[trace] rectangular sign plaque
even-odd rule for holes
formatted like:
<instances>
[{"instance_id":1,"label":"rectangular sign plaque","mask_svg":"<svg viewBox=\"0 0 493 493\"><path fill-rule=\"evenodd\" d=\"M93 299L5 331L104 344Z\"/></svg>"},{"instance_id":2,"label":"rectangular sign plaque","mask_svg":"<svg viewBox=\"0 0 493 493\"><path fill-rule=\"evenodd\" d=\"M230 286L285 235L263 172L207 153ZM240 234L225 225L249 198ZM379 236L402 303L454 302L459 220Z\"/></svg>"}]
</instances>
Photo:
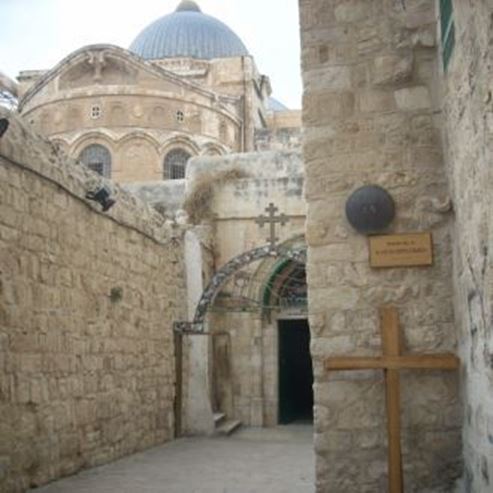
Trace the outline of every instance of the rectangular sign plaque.
<instances>
[{"instance_id":1,"label":"rectangular sign plaque","mask_svg":"<svg viewBox=\"0 0 493 493\"><path fill-rule=\"evenodd\" d=\"M427 266L433 265L433 254L432 237L431 233L414 233L408 234L369 236L370 246L370 263L371 267L379 268L392 267Z\"/></svg>"}]
</instances>

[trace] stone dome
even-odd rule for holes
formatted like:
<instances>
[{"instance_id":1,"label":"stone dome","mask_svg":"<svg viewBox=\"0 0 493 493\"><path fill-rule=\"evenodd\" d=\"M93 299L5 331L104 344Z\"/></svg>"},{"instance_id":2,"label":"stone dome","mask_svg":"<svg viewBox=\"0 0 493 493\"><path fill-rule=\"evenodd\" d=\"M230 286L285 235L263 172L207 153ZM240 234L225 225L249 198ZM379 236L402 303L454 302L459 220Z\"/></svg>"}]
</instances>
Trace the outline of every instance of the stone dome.
<instances>
[{"instance_id":1,"label":"stone dome","mask_svg":"<svg viewBox=\"0 0 493 493\"><path fill-rule=\"evenodd\" d=\"M182 0L175 12L160 18L145 28L134 40L129 50L146 59L157 59L183 57L202 59L224 58L248 55L248 51L239 37L226 25L214 17L204 14L196 3L192 0Z\"/></svg>"}]
</instances>

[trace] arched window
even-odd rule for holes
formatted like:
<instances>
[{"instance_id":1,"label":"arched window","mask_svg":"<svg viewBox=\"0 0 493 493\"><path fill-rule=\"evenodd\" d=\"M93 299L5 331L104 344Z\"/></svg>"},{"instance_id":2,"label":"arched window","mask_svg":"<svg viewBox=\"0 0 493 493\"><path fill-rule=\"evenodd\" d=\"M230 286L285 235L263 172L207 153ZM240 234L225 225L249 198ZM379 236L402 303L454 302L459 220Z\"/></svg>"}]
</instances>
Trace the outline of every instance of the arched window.
<instances>
[{"instance_id":1,"label":"arched window","mask_svg":"<svg viewBox=\"0 0 493 493\"><path fill-rule=\"evenodd\" d=\"M79 156L79 160L93 171L107 178L111 177L111 152L105 147L98 144L92 144L83 149Z\"/></svg>"},{"instance_id":2,"label":"arched window","mask_svg":"<svg viewBox=\"0 0 493 493\"><path fill-rule=\"evenodd\" d=\"M171 150L165 157L164 162L164 179L181 179L185 178L186 165L191 156L191 154L181 148Z\"/></svg>"},{"instance_id":3,"label":"arched window","mask_svg":"<svg viewBox=\"0 0 493 493\"><path fill-rule=\"evenodd\" d=\"M275 268L264 287L263 300L264 307L278 307L282 309L299 308L297 309L306 308L307 304L307 289L305 265L291 260L282 260Z\"/></svg>"},{"instance_id":4,"label":"arched window","mask_svg":"<svg viewBox=\"0 0 493 493\"><path fill-rule=\"evenodd\" d=\"M307 289L305 265L303 264L293 262L294 266L284 277L283 282L279 288L278 293L279 305L284 308L301 307L307 307Z\"/></svg>"}]
</instances>

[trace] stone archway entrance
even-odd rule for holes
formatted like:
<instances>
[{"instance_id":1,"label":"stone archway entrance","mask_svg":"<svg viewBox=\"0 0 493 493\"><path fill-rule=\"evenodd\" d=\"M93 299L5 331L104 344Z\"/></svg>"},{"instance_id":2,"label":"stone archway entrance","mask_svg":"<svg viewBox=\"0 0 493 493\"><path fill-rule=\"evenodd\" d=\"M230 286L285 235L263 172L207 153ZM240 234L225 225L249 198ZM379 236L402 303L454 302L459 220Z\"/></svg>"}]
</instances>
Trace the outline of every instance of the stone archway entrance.
<instances>
[{"instance_id":1,"label":"stone archway entrance","mask_svg":"<svg viewBox=\"0 0 493 493\"><path fill-rule=\"evenodd\" d=\"M209 308L208 329L213 336L213 384L214 411L226 413L229 418L238 419L245 425L256 426L276 426L280 421L280 403L283 398L281 392L281 359L283 353L279 351L282 338L281 320L306 319L306 276L304 263L293 259L292 251L299 253L298 247L290 247L287 254L275 257L269 256L256 263L252 268L246 266L235 272L231 280L222 287ZM310 363L308 338L305 346L307 359ZM311 380L305 387L311 393ZM309 335L307 323L305 335Z\"/></svg>"},{"instance_id":2,"label":"stone archway entrance","mask_svg":"<svg viewBox=\"0 0 493 493\"><path fill-rule=\"evenodd\" d=\"M306 247L298 248L282 246L278 247L264 246L244 253L234 258L224 265L213 277L204 291L198 303L194 318L192 324L195 325L195 330L203 330L202 325L207 312L226 281L230 279L234 274L253 263L266 258L279 258L293 261L302 264L306 264ZM187 329L182 324L181 329Z\"/></svg>"},{"instance_id":3,"label":"stone archway entrance","mask_svg":"<svg viewBox=\"0 0 493 493\"><path fill-rule=\"evenodd\" d=\"M226 415L228 419L241 420L245 425L260 426L276 426L279 421L279 319L306 318L305 244L302 237L297 237L289 242L274 248L268 247L257 248L232 259L215 274L202 294L198 303L193 322L176 324L176 328L180 334L196 334L195 336L209 341L210 374L210 395L213 413Z\"/></svg>"}]
</instances>

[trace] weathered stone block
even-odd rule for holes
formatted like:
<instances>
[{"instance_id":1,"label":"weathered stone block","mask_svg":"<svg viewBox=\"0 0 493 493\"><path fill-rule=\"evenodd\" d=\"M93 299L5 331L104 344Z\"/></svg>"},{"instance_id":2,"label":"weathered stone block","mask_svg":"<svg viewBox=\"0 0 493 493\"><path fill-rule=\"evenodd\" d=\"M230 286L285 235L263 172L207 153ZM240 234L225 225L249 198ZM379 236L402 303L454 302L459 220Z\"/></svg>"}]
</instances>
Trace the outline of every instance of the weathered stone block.
<instances>
[{"instance_id":1,"label":"weathered stone block","mask_svg":"<svg viewBox=\"0 0 493 493\"><path fill-rule=\"evenodd\" d=\"M395 100L399 109L405 111L414 111L428 109L431 107L431 98L427 87L423 86L418 86L410 88L406 88L395 91Z\"/></svg>"},{"instance_id":2,"label":"weathered stone block","mask_svg":"<svg viewBox=\"0 0 493 493\"><path fill-rule=\"evenodd\" d=\"M409 81L412 77L413 73L413 55L412 51L405 51L407 52L378 56L374 58L372 70L372 81L374 85L381 86L397 84Z\"/></svg>"},{"instance_id":3,"label":"weathered stone block","mask_svg":"<svg viewBox=\"0 0 493 493\"><path fill-rule=\"evenodd\" d=\"M304 107L311 110L306 112L306 117L303 123L308 126L317 126L331 123L335 119L346 118L352 115L354 111L355 102L353 93L347 91L339 92L328 90L324 91L306 93L304 97Z\"/></svg>"},{"instance_id":4,"label":"weathered stone block","mask_svg":"<svg viewBox=\"0 0 493 493\"><path fill-rule=\"evenodd\" d=\"M315 92L321 90L345 91L351 89L351 71L349 67L339 66L329 66L311 71L310 76L306 81L305 86L305 90Z\"/></svg>"},{"instance_id":5,"label":"weathered stone block","mask_svg":"<svg viewBox=\"0 0 493 493\"><path fill-rule=\"evenodd\" d=\"M392 93L384 90L368 90L364 90L359 93L359 110L364 113L377 112L386 112L394 110L396 106L396 103Z\"/></svg>"},{"instance_id":6,"label":"weathered stone block","mask_svg":"<svg viewBox=\"0 0 493 493\"><path fill-rule=\"evenodd\" d=\"M349 23L361 21L367 18L372 14L373 2L366 0L349 0L341 3L335 7L334 12L336 21L343 23Z\"/></svg>"}]
</instances>

